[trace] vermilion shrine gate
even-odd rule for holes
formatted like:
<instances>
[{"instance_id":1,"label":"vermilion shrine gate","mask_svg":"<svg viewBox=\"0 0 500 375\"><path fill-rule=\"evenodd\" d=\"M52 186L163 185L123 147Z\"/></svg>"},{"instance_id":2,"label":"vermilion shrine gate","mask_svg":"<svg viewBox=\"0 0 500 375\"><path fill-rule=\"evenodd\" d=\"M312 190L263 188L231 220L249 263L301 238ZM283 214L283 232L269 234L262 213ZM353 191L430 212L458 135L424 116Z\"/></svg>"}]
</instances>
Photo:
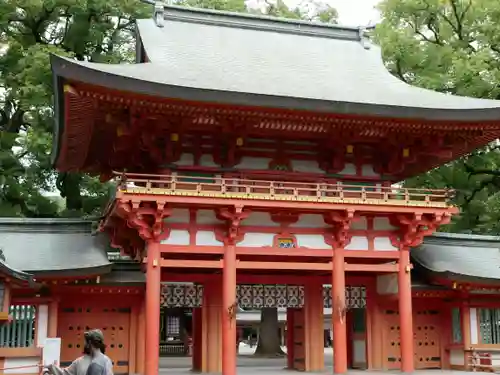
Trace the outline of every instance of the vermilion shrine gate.
<instances>
[{"instance_id":1,"label":"vermilion shrine gate","mask_svg":"<svg viewBox=\"0 0 500 375\"><path fill-rule=\"evenodd\" d=\"M162 282L195 282L193 298L176 304L193 306L193 369L206 372L236 373L236 315L238 304L288 307L287 328L288 368L315 372L324 368L323 335L324 293L331 294L335 374L348 371L347 337L351 302L346 302L346 290L358 292L360 307L366 308L365 356L368 368L397 368L410 373L417 367L441 366L441 345L418 345L425 340L437 344L443 317L420 305L412 309L411 265L409 252L458 212L449 202L450 192L402 188L397 183L457 158L496 139L500 135L499 102L452 96L412 87L391 76L383 66L379 49L368 41L360 29L201 10L156 6L154 19L138 21L137 64L105 65L52 56L57 121L53 164L61 172L86 172L117 181L118 187L99 227L111 238L111 245L141 263L146 276L144 303L141 289L131 301L137 340L129 350L129 358L135 357L136 372L152 375L158 374L160 315ZM432 301L441 295L432 292L417 296ZM433 327L431 332L414 331L415 326ZM324 292L324 284L331 284L331 292ZM106 303L96 298L96 309Z\"/></svg>"}]
</instances>

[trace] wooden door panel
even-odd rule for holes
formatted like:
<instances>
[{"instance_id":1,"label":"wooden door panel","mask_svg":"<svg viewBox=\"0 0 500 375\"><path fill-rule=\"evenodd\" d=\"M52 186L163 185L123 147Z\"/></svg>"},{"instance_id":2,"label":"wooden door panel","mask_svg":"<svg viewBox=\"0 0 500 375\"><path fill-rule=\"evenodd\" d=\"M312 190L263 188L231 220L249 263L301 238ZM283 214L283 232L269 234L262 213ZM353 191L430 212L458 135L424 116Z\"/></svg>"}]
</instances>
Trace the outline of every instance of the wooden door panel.
<instances>
[{"instance_id":1,"label":"wooden door panel","mask_svg":"<svg viewBox=\"0 0 500 375\"><path fill-rule=\"evenodd\" d=\"M66 304L61 307L58 320L59 335L62 339L61 358L61 364L66 367L75 359L83 354L84 336L84 332L93 329L101 329L105 337L105 342L107 346L106 353L112 360L115 374L128 374L129 370L129 362L130 308L117 308L110 306L108 307L102 304L89 304L85 305L72 305Z\"/></svg>"},{"instance_id":2,"label":"wooden door panel","mask_svg":"<svg viewBox=\"0 0 500 375\"><path fill-rule=\"evenodd\" d=\"M418 309L414 311L414 332L415 338L414 342L415 360L416 369L435 368L441 368L441 346L440 329L442 321L441 312L440 310L432 309Z\"/></svg>"},{"instance_id":3,"label":"wooden door panel","mask_svg":"<svg viewBox=\"0 0 500 375\"><path fill-rule=\"evenodd\" d=\"M422 369L441 368L442 364L441 359L441 346L440 329L442 321L441 310L435 309L421 308L413 306L414 353L414 361L416 369ZM385 323L384 342L386 352L385 365L387 369L400 369L401 363L400 333L399 314L397 306L392 305L384 310L384 319Z\"/></svg>"},{"instance_id":4,"label":"wooden door panel","mask_svg":"<svg viewBox=\"0 0 500 375\"><path fill-rule=\"evenodd\" d=\"M400 369L401 365L400 335L400 329L399 320L400 322L399 312L395 307L384 309L384 315L386 327L385 332L385 342L386 356L385 360L386 364L386 368L390 370Z\"/></svg>"},{"instance_id":5,"label":"wooden door panel","mask_svg":"<svg viewBox=\"0 0 500 375\"><path fill-rule=\"evenodd\" d=\"M293 352L294 358L293 357L294 370L305 371L305 355L306 357L305 348L305 312L303 307L299 309L294 309L293 329L294 331L294 347Z\"/></svg>"}]
</instances>

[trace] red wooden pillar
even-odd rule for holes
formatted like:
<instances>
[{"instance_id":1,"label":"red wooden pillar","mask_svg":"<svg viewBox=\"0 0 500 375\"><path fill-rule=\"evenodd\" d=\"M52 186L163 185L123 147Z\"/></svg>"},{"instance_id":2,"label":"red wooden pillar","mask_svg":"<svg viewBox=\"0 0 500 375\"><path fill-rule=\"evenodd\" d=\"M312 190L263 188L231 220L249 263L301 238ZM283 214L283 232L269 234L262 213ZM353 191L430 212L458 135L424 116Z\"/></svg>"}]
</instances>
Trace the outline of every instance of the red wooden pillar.
<instances>
[{"instance_id":1,"label":"red wooden pillar","mask_svg":"<svg viewBox=\"0 0 500 375\"><path fill-rule=\"evenodd\" d=\"M227 244L224 251L223 272L223 280L222 327L222 375L236 375L236 359L237 355L236 344L236 335L237 331L236 316L237 311L236 296L236 255L235 246Z\"/></svg>"},{"instance_id":2,"label":"red wooden pillar","mask_svg":"<svg viewBox=\"0 0 500 375\"><path fill-rule=\"evenodd\" d=\"M145 375L158 375L159 367L159 357L160 307L161 285L161 270L160 261L161 255L159 242L152 241L147 243L146 289L145 313L146 317L146 333L145 337L146 341L145 364Z\"/></svg>"},{"instance_id":3,"label":"red wooden pillar","mask_svg":"<svg viewBox=\"0 0 500 375\"><path fill-rule=\"evenodd\" d=\"M398 280L399 304L400 328L401 361L401 371L404 372L409 373L414 371L413 326L412 311L411 279L410 274L410 266L409 249L401 249L400 254Z\"/></svg>"},{"instance_id":4,"label":"red wooden pillar","mask_svg":"<svg viewBox=\"0 0 500 375\"><path fill-rule=\"evenodd\" d=\"M287 369L294 369L294 348L295 342L294 327L295 323L294 322L295 310L291 308L287 308L287 319L286 323L287 333L286 343L287 351Z\"/></svg>"},{"instance_id":5,"label":"red wooden pillar","mask_svg":"<svg viewBox=\"0 0 500 375\"><path fill-rule=\"evenodd\" d=\"M145 335L146 330L145 299L141 299L139 307L139 311L137 319L137 335L136 364L136 368L137 374L144 375L145 371Z\"/></svg>"},{"instance_id":6,"label":"red wooden pillar","mask_svg":"<svg viewBox=\"0 0 500 375\"><path fill-rule=\"evenodd\" d=\"M194 308L192 315L192 369L197 372L201 371L202 367L202 357L203 353L202 350L203 344L202 340L203 334L203 323L202 308Z\"/></svg>"},{"instance_id":7,"label":"red wooden pillar","mask_svg":"<svg viewBox=\"0 0 500 375\"><path fill-rule=\"evenodd\" d=\"M346 307L345 294L345 278L344 255L344 251L342 247L337 249L334 249L332 283L332 309L333 331L334 371L335 374L342 374L347 372L347 341L346 336L347 332L346 327L346 317L344 313Z\"/></svg>"}]
</instances>

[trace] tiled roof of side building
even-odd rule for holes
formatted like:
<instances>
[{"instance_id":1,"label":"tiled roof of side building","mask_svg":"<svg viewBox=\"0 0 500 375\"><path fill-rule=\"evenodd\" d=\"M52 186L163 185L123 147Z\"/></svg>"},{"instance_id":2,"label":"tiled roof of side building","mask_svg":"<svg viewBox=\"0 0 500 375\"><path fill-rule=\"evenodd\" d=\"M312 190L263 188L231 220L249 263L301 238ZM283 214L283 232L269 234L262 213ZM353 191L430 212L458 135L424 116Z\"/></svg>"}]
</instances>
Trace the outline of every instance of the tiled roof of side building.
<instances>
[{"instance_id":1,"label":"tiled roof of side building","mask_svg":"<svg viewBox=\"0 0 500 375\"><path fill-rule=\"evenodd\" d=\"M4 260L0 259L0 283L3 277L12 279L14 283L26 283L30 284L34 281L32 275L28 273L17 270L8 265Z\"/></svg>"},{"instance_id":2,"label":"tiled roof of side building","mask_svg":"<svg viewBox=\"0 0 500 375\"><path fill-rule=\"evenodd\" d=\"M11 267L38 276L46 275L63 276L94 275L106 274L111 271L112 264L108 260L106 252L109 241L106 236L100 234L96 235L92 234L92 222L86 220L64 219L36 219L14 218L0 218L0 247L3 251L6 263Z\"/></svg>"},{"instance_id":3,"label":"tiled roof of side building","mask_svg":"<svg viewBox=\"0 0 500 375\"><path fill-rule=\"evenodd\" d=\"M411 255L413 260L436 276L448 279L475 283L479 283L483 282L487 284L496 283L500 283L500 237L464 234L437 233L432 236L425 238L424 243L419 247L412 250Z\"/></svg>"},{"instance_id":4,"label":"tiled roof of side building","mask_svg":"<svg viewBox=\"0 0 500 375\"><path fill-rule=\"evenodd\" d=\"M500 112L500 101L455 96L411 86L392 76L384 66L380 49L365 38L362 29L325 25L314 23L172 6L165 6L162 28L152 19L138 20L138 61L142 60L143 50L149 62L136 64L101 64L84 62L53 56L52 66L59 88L65 79L158 97L253 106L294 109L329 113L437 120L475 121L498 120Z\"/></svg>"}]
</instances>

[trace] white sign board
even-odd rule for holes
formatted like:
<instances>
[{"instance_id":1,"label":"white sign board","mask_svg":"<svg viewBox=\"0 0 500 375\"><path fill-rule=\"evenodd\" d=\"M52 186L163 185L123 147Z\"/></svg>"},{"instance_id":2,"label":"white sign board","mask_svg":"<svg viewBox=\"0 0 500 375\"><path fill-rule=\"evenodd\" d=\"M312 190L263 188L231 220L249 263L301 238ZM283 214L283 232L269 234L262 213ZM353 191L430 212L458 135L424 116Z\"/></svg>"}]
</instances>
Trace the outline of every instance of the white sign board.
<instances>
[{"instance_id":1,"label":"white sign board","mask_svg":"<svg viewBox=\"0 0 500 375\"><path fill-rule=\"evenodd\" d=\"M43 362L43 366L47 366L51 364L55 364L59 366L60 362L61 348L61 338L47 338L44 344L42 353L43 357L42 362Z\"/></svg>"}]
</instances>

